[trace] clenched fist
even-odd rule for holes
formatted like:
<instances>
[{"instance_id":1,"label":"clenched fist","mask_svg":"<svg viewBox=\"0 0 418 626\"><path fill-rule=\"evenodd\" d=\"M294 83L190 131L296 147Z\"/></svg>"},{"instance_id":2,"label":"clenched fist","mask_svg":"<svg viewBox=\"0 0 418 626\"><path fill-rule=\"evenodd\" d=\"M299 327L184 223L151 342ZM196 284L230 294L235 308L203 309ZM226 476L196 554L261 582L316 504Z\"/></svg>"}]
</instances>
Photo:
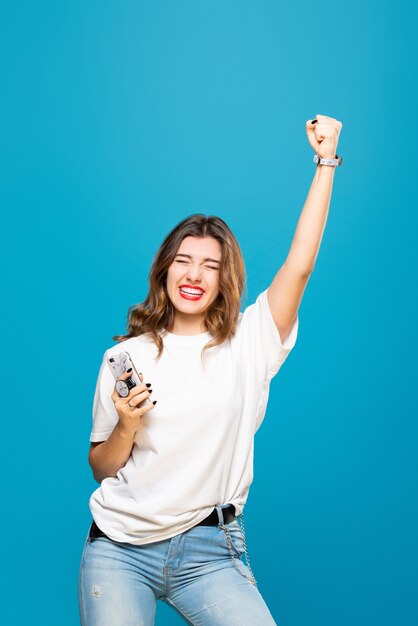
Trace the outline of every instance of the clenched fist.
<instances>
[{"instance_id":1,"label":"clenched fist","mask_svg":"<svg viewBox=\"0 0 418 626\"><path fill-rule=\"evenodd\" d=\"M333 118L326 116L317 114L314 120L308 120L306 123L306 130L309 142L317 155L322 158L329 158L334 159L336 156L336 152L340 133L342 126L341 122Z\"/></svg>"}]
</instances>

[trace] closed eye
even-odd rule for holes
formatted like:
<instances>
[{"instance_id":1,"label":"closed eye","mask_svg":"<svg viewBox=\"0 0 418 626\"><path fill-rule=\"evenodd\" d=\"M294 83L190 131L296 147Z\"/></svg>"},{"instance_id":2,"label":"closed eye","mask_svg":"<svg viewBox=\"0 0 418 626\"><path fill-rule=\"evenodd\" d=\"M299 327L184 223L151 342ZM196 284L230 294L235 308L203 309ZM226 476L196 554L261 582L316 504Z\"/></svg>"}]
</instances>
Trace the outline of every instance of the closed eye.
<instances>
[{"instance_id":1,"label":"closed eye","mask_svg":"<svg viewBox=\"0 0 418 626\"><path fill-rule=\"evenodd\" d=\"M178 263L185 264L189 262L185 260L184 260L177 259L176 262ZM217 267L215 267L207 265L205 267L209 269L216 270L220 269Z\"/></svg>"}]
</instances>

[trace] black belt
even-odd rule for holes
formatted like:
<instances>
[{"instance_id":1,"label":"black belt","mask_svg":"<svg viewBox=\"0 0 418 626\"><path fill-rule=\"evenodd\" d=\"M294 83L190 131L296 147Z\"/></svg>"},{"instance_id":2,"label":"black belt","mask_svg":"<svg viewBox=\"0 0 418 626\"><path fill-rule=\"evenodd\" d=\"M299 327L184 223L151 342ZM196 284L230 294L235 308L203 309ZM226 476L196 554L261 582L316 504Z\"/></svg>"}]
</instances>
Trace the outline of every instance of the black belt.
<instances>
[{"instance_id":1,"label":"black belt","mask_svg":"<svg viewBox=\"0 0 418 626\"><path fill-rule=\"evenodd\" d=\"M236 518L235 511L235 507L231 504L227 505L229 506L222 508L223 519L225 524L232 522ZM216 508L203 520L195 525L219 525L219 520Z\"/></svg>"},{"instance_id":2,"label":"black belt","mask_svg":"<svg viewBox=\"0 0 418 626\"><path fill-rule=\"evenodd\" d=\"M236 519L235 510L234 506L230 503L226 508L222 508L222 512L225 524L229 523ZM218 525L219 521L217 512L215 507L210 514L196 525L209 525L211 526ZM90 528L89 534L89 538L105 537L110 538L100 530L94 521L93 521Z\"/></svg>"}]
</instances>

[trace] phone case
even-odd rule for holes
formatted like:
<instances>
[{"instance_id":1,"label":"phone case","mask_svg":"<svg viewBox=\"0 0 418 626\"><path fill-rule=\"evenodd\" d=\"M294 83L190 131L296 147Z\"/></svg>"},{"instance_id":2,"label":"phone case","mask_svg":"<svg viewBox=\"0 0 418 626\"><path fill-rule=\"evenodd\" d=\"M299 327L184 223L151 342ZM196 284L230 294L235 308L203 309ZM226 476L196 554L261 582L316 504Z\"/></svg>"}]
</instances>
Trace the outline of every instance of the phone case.
<instances>
[{"instance_id":1,"label":"phone case","mask_svg":"<svg viewBox=\"0 0 418 626\"><path fill-rule=\"evenodd\" d=\"M107 358L107 362L110 368L115 381L119 379L122 375L126 373L128 369L132 368L131 377L125 380L130 392L130 390L134 387L142 384L136 368L128 352L123 351ZM137 406L140 407L152 401L148 398L142 402Z\"/></svg>"}]
</instances>

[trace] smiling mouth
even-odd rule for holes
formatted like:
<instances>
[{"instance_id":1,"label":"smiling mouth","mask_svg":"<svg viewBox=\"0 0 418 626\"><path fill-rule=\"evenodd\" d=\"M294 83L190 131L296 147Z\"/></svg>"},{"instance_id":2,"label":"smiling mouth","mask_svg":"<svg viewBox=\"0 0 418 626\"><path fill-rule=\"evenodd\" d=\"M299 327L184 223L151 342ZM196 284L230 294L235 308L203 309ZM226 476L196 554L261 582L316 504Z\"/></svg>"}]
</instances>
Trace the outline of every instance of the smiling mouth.
<instances>
[{"instance_id":1,"label":"smiling mouth","mask_svg":"<svg viewBox=\"0 0 418 626\"><path fill-rule=\"evenodd\" d=\"M203 296L204 292L200 290L187 289L179 288L180 295L185 299L190 300L198 300Z\"/></svg>"}]
</instances>

